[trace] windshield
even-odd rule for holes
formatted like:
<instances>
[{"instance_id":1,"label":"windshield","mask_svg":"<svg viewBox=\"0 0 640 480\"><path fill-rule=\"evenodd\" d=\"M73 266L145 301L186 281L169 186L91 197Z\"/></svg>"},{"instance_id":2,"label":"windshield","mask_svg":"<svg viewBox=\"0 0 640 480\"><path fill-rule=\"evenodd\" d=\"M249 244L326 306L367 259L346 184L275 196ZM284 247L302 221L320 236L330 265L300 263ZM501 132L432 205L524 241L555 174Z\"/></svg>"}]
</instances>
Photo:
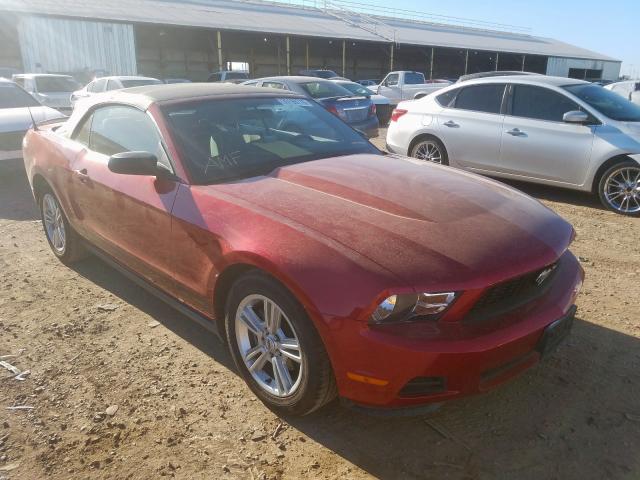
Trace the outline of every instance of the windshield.
<instances>
[{"instance_id":1,"label":"windshield","mask_svg":"<svg viewBox=\"0 0 640 480\"><path fill-rule=\"evenodd\" d=\"M355 131L313 101L300 98L246 98L242 99L195 101L163 107L163 112L172 128L172 133L195 183L200 184L211 184L268 174L277 167L329 157L363 153L381 154L376 148Z\"/></svg>"},{"instance_id":2,"label":"windshield","mask_svg":"<svg viewBox=\"0 0 640 480\"><path fill-rule=\"evenodd\" d=\"M124 89L125 88L136 87L140 86L160 84L162 83L161 81L153 79L137 79L133 80L121 80Z\"/></svg>"},{"instance_id":3,"label":"windshield","mask_svg":"<svg viewBox=\"0 0 640 480\"><path fill-rule=\"evenodd\" d=\"M333 82L327 81L311 81L313 82L302 83L301 86L305 92L307 92L313 99L336 97L340 97L351 96L351 92Z\"/></svg>"},{"instance_id":4,"label":"windshield","mask_svg":"<svg viewBox=\"0 0 640 480\"><path fill-rule=\"evenodd\" d=\"M11 83L5 82L0 82L0 109L11 108L36 107L40 105L33 97L19 87Z\"/></svg>"},{"instance_id":5,"label":"windshield","mask_svg":"<svg viewBox=\"0 0 640 480\"><path fill-rule=\"evenodd\" d=\"M423 74L422 73L414 72L406 72L405 75L404 84L406 85L417 84L424 84L425 82L425 78Z\"/></svg>"},{"instance_id":6,"label":"windshield","mask_svg":"<svg viewBox=\"0 0 640 480\"><path fill-rule=\"evenodd\" d=\"M248 73L242 72L238 72L228 71L230 72L226 72L225 77L227 80L234 79L249 79L249 77Z\"/></svg>"},{"instance_id":7,"label":"windshield","mask_svg":"<svg viewBox=\"0 0 640 480\"><path fill-rule=\"evenodd\" d=\"M590 84L579 84L562 87L597 110L604 115L614 120L630 122L640 122L640 107L617 94L598 85Z\"/></svg>"},{"instance_id":8,"label":"windshield","mask_svg":"<svg viewBox=\"0 0 640 480\"><path fill-rule=\"evenodd\" d=\"M35 77L36 88L39 93L49 93L72 92L81 88L81 85L70 77Z\"/></svg>"},{"instance_id":9,"label":"windshield","mask_svg":"<svg viewBox=\"0 0 640 480\"><path fill-rule=\"evenodd\" d=\"M365 88L361 85L354 83L341 83L339 85L345 88L351 92L352 93L358 95L366 96L368 97L372 95L372 92L366 88Z\"/></svg>"}]
</instances>

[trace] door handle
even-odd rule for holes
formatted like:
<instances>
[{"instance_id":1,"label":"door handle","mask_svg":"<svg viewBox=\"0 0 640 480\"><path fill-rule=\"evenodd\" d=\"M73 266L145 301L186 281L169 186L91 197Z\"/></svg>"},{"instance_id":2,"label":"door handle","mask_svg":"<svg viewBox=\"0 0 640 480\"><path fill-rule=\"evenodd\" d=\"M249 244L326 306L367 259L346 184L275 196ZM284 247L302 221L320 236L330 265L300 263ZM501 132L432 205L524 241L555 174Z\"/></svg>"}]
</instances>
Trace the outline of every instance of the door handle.
<instances>
[{"instance_id":1,"label":"door handle","mask_svg":"<svg viewBox=\"0 0 640 480\"><path fill-rule=\"evenodd\" d=\"M89 179L88 173L86 168L85 168L78 170L74 170L74 174L78 177L81 182L87 182Z\"/></svg>"},{"instance_id":2,"label":"door handle","mask_svg":"<svg viewBox=\"0 0 640 480\"><path fill-rule=\"evenodd\" d=\"M442 124L450 128L459 128L459 124L456 123L450 120Z\"/></svg>"},{"instance_id":3,"label":"door handle","mask_svg":"<svg viewBox=\"0 0 640 480\"><path fill-rule=\"evenodd\" d=\"M513 136L524 137L528 136L527 135L526 133L522 131L518 128L513 128L512 130L508 130L506 133Z\"/></svg>"}]
</instances>

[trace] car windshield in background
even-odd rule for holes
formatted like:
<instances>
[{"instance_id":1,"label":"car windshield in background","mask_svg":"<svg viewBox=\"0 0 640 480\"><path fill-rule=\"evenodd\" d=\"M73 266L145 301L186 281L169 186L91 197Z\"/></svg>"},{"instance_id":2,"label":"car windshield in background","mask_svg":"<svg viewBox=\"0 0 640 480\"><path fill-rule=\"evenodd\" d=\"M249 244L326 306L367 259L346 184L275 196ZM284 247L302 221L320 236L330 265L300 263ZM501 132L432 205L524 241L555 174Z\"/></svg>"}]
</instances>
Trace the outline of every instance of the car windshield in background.
<instances>
[{"instance_id":1,"label":"car windshield in background","mask_svg":"<svg viewBox=\"0 0 640 480\"><path fill-rule=\"evenodd\" d=\"M248 73L242 72L227 72L225 76L226 80L239 79L245 79L245 80L249 79L249 77Z\"/></svg>"},{"instance_id":2,"label":"car windshield in background","mask_svg":"<svg viewBox=\"0 0 640 480\"><path fill-rule=\"evenodd\" d=\"M136 79L134 80L121 80L121 82L123 86L123 88L128 88L149 85L162 84L162 82L158 80L152 79Z\"/></svg>"},{"instance_id":3,"label":"car windshield in background","mask_svg":"<svg viewBox=\"0 0 640 480\"><path fill-rule=\"evenodd\" d=\"M621 121L636 122L640 122L640 107L615 93L598 85L588 84L579 84L562 87L597 110L604 115L614 120Z\"/></svg>"},{"instance_id":4,"label":"car windshield in background","mask_svg":"<svg viewBox=\"0 0 640 480\"><path fill-rule=\"evenodd\" d=\"M361 85L354 83L345 83L341 84L338 84L352 93L358 95L364 96L368 96L368 97L372 95L372 92L366 88Z\"/></svg>"},{"instance_id":5,"label":"car windshield in background","mask_svg":"<svg viewBox=\"0 0 640 480\"><path fill-rule=\"evenodd\" d=\"M422 73L412 72L406 72L404 81L405 85L418 84L424 84L425 82L425 78L423 74Z\"/></svg>"},{"instance_id":6,"label":"car windshield in background","mask_svg":"<svg viewBox=\"0 0 640 480\"><path fill-rule=\"evenodd\" d=\"M323 98L340 97L351 96L351 92L340 86L330 81L309 81L311 82L302 83L301 86L311 97L316 99Z\"/></svg>"},{"instance_id":7,"label":"car windshield in background","mask_svg":"<svg viewBox=\"0 0 640 480\"><path fill-rule=\"evenodd\" d=\"M81 88L81 85L71 78L65 77L36 77L35 81L38 93L49 93L72 92Z\"/></svg>"},{"instance_id":8,"label":"car windshield in background","mask_svg":"<svg viewBox=\"0 0 640 480\"><path fill-rule=\"evenodd\" d=\"M315 76L326 79L333 78L338 76L335 71L325 70L319 70L314 72Z\"/></svg>"},{"instance_id":9,"label":"car windshield in background","mask_svg":"<svg viewBox=\"0 0 640 480\"><path fill-rule=\"evenodd\" d=\"M268 174L277 167L329 157L363 153L380 154L378 150L355 131L313 101L300 98L249 98L245 99L201 101L167 106L162 109L171 126L171 130L195 184L211 184Z\"/></svg>"},{"instance_id":10,"label":"car windshield in background","mask_svg":"<svg viewBox=\"0 0 640 480\"><path fill-rule=\"evenodd\" d=\"M11 83L0 82L0 109L11 108L37 107L41 105L29 94L17 86Z\"/></svg>"}]
</instances>

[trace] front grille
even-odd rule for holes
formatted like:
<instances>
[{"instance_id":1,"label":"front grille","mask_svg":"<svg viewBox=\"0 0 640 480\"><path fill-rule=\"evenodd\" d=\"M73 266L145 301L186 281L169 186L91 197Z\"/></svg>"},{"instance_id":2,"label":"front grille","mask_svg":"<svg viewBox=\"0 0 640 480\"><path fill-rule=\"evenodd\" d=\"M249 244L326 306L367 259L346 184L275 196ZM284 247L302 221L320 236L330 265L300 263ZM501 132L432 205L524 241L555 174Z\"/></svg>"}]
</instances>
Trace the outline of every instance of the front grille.
<instances>
[{"instance_id":1,"label":"front grille","mask_svg":"<svg viewBox=\"0 0 640 480\"><path fill-rule=\"evenodd\" d=\"M498 316L534 300L544 294L550 286L557 270L558 264L555 263L546 267L492 286L485 293L474 305L465 318L464 322L478 322L488 318ZM537 281L542 273L548 269L552 269L550 274L541 282Z\"/></svg>"},{"instance_id":2,"label":"front grille","mask_svg":"<svg viewBox=\"0 0 640 480\"><path fill-rule=\"evenodd\" d=\"M0 151L9 151L20 150L22 147L22 141L25 134L24 130L19 132L12 132L0 133Z\"/></svg>"}]
</instances>

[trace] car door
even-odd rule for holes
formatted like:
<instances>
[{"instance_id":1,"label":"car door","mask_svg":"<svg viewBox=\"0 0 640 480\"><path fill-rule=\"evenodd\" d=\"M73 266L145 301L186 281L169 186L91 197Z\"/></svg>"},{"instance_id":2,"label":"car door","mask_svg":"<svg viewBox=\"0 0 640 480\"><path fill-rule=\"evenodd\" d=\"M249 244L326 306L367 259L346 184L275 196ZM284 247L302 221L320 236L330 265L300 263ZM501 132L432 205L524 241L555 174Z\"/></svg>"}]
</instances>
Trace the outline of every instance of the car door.
<instances>
[{"instance_id":1,"label":"car door","mask_svg":"<svg viewBox=\"0 0 640 480\"><path fill-rule=\"evenodd\" d=\"M455 91L455 95L451 95L451 90L441 95L448 98L448 102L439 102L445 107L438 116L438 128L448 154L449 162L452 166L474 169L485 169L496 161L499 156L503 117L505 83L489 83L468 86Z\"/></svg>"},{"instance_id":2,"label":"car door","mask_svg":"<svg viewBox=\"0 0 640 480\"><path fill-rule=\"evenodd\" d=\"M118 105L107 105L97 109L92 113L88 148L84 149L75 160L73 167L76 177L73 194L78 200L78 207L81 211L82 227L89 241L151 282L164 289L169 289L173 286L170 244L171 212L178 185L176 181L149 176L115 174L108 169L108 162L111 155L127 151L144 151L154 153L162 166L173 172L172 165L164 150L161 137L154 122L147 113L130 106Z\"/></svg>"},{"instance_id":3,"label":"car door","mask_svg":"<svg viewBox=\"0 0 640 480\"><path fill-rule=\"evenodd\" d=\"M380 85L378 89L378 94L382 95L388 98L393 104L397 104L402 100L401 95L401 90L399 86L399 73L390 73L384 80Z\"/></svg>"},{"instance_id":4,"label":"car door","mask_svg":"<svg viewBox=\"0 0 640 480\"><path fill-rule=\"evenodd\" d=\"M508 114L505 118L502 137L502 145L499 160L492 170L497 172L576 185L582 184L585 178L594 139L595 119L588 125L563 122L563 115L569 111L584 110L568 96L549 88L531 85L514 84L510 86Z\"/></svg>"}]
</instances>

